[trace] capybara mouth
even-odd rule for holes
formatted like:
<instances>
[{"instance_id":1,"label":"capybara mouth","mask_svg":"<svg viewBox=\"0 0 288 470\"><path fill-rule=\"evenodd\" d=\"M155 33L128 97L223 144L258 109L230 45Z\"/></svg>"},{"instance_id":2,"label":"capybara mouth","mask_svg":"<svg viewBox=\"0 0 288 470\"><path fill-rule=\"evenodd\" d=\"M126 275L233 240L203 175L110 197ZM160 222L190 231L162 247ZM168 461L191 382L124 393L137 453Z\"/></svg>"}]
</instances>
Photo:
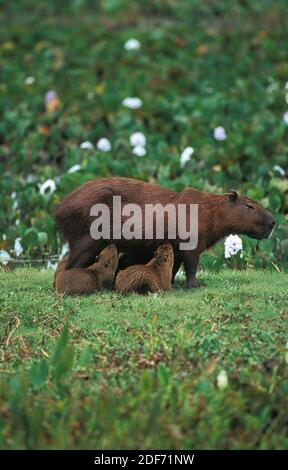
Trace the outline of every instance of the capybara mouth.
<instances>
[{"instance_id":1,"label":"capybara mouth","mask_svg":"<svg viewBox=\"0 0 288 470\"><path fill-rule=\"evenodd\" d=\"M275 223L273 227L271 231L271 227L266 238L269 239L270 239L275 229L276 225Z\"/></svg>"},{"instance_id":2,"label":"capybara mouth","mask_svg":"<svg viewBox=\"0 0 288 470\"><path fill-rule=\"evenodd\" d=\"M247 233L248 236L254 239L261 240L266 239L270 239L275 229L275 222L272 223L274 224L267 228L266 226L261 233L257 233L253 232Z\"/></svg>"}]
</instances>

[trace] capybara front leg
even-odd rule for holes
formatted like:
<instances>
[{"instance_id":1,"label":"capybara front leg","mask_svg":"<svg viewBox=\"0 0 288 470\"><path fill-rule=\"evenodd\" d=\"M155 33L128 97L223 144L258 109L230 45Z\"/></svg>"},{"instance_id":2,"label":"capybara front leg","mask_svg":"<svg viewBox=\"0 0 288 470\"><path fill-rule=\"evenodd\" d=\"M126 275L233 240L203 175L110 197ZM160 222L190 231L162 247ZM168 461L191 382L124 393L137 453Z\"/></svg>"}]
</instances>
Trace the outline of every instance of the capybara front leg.
<instances>
[{"instance_id":1,"label":"capybara front leg","mask_svg":"<svg viewBox=\"0 0 288 470\"><path fill-rule=\"evenodd\" d=\"M67 262L66 269L75 268L75 267L80 268L85 268L89 266L94 263L96 257L100 252L104 246L103 240L96 240L92 239L90 235L84 237L72 247L70 249L69 257Z\"/></svg>"},{"instance_id":2,"label":"capybara front leg","mask_svg":"<svg viewBox=\"0 0 288 470\"><path fill-rule=\"evenodd\" d=\"M186 276L187 288L199 288L200 284L196 277L196 275L199 259L199 255L190 253L186 253L183 257L184 267Z\"/></svg>"}]
</instances>

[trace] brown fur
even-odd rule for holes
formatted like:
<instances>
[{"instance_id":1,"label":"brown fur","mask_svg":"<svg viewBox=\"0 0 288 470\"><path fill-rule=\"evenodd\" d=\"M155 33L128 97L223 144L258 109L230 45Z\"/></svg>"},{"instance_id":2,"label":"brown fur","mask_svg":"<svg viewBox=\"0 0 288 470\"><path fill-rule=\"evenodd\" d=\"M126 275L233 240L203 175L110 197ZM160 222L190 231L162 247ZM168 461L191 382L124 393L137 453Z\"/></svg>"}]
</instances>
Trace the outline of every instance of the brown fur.
<instances>
[{"instance_id":1,"label":"brown fur","mask_svg":"<svg viewBox=\"0 0 288 470\"><path fill-rule=\"evenodd\" d=\"M112 177L110 178L93 180L84 184L65 197L58 206L55 214L58 228L69 244L70 254L67 267L88 267L102 248L113 241L117 246L119 251L127 254L123 258L124 262L137 263L149 260L159 245L166 241L170 241L174 247L175 259L173 271L173 279L183 261L185 270L188 287L198 287L196 274L199 258L202 252L211 247L222 238L230 234L244 234L257 239L267 238L274 223L273 215L256 202L244 196L239 196L233 191L223 195L214 195L188 188L179 193L143 181L125 178ZM182 251L178 249L179 240L168 240L167 231L162 240L148 239L116 240L93 240L90 234L90 226L95 218L90 216L90 208L97 203L103 203L112 207L112 198L114 194L122 197L122 206L129 203L139 204L144 209L144 204L172 204L176 206L180 204L198 204L199 214L198 247L193 250ZM122 217L121 223L125 223L126 218Z\"/></svg>"},{"instance_id":2,"label":"brown fur","mask_svg":"<svg viewBox=\"0 0 288 470\"><path fill-rule=\"evenodd\" d=\"M141 294L145 294L149 292L154 292L167 291L171 289L172 270L174 262L174 258L173 249L171 244L165 244L158 248L153 259L145 265L137 265L131 266L124 270L119 272L116 278L116 291L125 294L135 292Z\"/></svg>"},{"instance_id":3,"label":"brown fur","mask_svg":"<svg viewBox=\"0 0 288 470\"><path fill-rule=\"evenodd\" d=\"M99 291L105 288L111 288L114 284L115 275L118 261L117 247L112 244L102 250L97 261L88 268L73 268L66 270L68 256L65 257L58 265L56 272L55 271L53 286L56 287L57 292L69 295L79 295L90 294L96 291Z\"/></svg>"},{"instance_id":4,"label":"brown fur","mask_svg":"<svg viewBox=\"0 0 288 470\"><path fill-rule=\"evenodd\" d=\"M68 261L69 256L67 253L58 264L56 270L54 274L53 285L54 288L56 288L56 279L59 273L64 271L66 270L66 266Z\"/></svg>"}]
</instances>

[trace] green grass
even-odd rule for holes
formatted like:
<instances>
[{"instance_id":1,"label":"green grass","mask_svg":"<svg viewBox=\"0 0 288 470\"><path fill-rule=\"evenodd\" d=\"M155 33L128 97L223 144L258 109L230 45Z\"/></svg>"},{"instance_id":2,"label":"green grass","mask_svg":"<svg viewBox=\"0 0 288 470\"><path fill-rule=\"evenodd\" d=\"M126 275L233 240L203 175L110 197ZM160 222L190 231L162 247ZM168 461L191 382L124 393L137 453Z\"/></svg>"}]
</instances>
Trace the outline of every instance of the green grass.
<instances>
[{"instance_id":1,"label":"green grass","mask_svg":"<svg viewBox=\"0 0 288 470\"><path fill-rule=\"evenodd\" d=\"M288 404L288 372L286 343L288 339L288 306L287 275L278 272L250 271L243 272L223 271L217 274L203 273L200 277L208 286L199 290L188 291L181 288L181 282L172 292L144 297L132 296L124 298L113 293L102 293L82 298L57 298L52 288L52 273L28 269L0 274L0 290L1 316L0 443L2 448L124 448L219 448L279 449L288 448L287 408ZM217 378L221 370L226 370L229 385L221 390L217 385Z\"/></svg>"}]
</instances>

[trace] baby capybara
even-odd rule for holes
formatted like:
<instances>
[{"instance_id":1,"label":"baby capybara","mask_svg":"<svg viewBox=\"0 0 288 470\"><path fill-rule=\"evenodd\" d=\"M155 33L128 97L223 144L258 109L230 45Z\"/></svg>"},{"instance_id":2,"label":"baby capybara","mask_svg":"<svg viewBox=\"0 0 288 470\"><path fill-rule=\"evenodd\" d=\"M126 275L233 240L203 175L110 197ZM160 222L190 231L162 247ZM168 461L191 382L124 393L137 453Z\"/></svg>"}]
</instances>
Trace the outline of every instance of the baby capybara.
<instances>
[{"instance_id":1,"label":"baby capybara","mask_svg":"<svg viewBox=\"0 0 288 470\"><path fill-rule=\"evenodd\" d=\"M66 270L66 266L68 257L67 255L59 264L54 276L54 287L56 287L57 292L69 295L80 295L89 294L106 288L110 289L114 286L115 274L118 263L118 254L116 245L112 244L102 250L96 262L87 268L73 268Z\"/></svg>"},{"instance_id":2,"label":"baby capybara","mask_svg":"<svg viewBox=\"0 0 288 470\"><path fill-rule=\"evenodd\" d=\"M174 256L173 249L171 244L166 244L159 247L155 253L154 258L145 265L137 265L131 266L124 270L119 272L116 278L116 291L125 294L134 292L140 294L147 294L149 291L153 293L163 291L167 291L171 289L172 270L174 261Z\"/></svg>"}]
</instances>

